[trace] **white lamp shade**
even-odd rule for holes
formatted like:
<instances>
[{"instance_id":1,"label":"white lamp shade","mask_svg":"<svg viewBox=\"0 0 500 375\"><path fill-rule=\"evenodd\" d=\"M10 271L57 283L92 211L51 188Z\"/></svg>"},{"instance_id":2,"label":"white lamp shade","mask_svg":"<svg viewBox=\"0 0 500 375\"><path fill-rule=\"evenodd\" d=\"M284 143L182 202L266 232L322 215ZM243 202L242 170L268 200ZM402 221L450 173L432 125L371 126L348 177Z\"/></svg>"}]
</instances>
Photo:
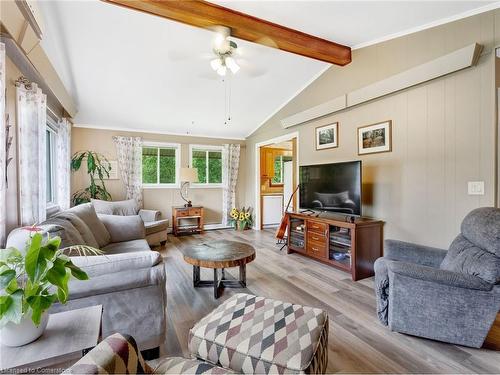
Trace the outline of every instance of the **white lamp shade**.
<instances>
[{"instance_id":1,"label":"white lamp shade","mask_svg":"<svg viewBox=\"0 0 500 375\"><path fill-rule=\"evenodd\" d=\"M187 167L189 168L180 168L180 178L181 182L187 182L194 183L199 182L198 177L198 173L197 168L191 168Z\"/></svg>"}]
</instances>

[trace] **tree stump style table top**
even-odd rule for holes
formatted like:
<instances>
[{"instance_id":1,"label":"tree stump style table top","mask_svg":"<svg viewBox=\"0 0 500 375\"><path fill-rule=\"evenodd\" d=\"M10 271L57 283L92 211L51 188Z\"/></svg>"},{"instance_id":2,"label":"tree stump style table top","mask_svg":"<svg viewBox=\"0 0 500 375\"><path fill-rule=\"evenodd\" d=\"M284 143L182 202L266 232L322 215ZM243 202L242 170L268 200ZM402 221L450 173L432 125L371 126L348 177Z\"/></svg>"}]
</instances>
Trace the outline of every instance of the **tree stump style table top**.
<instances>
[{"instance_id":1,"label":"tree stump style table top","mask_svg":"<svg viewBox=\"0 0 500 375\"><path fill-rule=\"evenodd\" d=\"M187 263L204 268L227 268L239 266L250 262L255 259L255 250L251 245L240 242L225 240L217 241L200 244L183 250L184 259Z\"/></svg>"},{"instance_id":2,"label":"tree stump style table top","mask_svg":"<svg viewBox=\"0 0 500 375\"><path fill-rule=\"evenodd\" d=\"M193 287L214 287L214 297L218 299L220 289L223 287L237 288L246 287L246 264L254 260L256 255L255 250L251 245L240 242L225 240L221 240L193 246L183 250L184 260L188 263L193 265ZM214 280L200 280L200 267L208 268L212 268L214 272ZM239 280L230 280L226 279L225 268L239 267ZM219 269L222 273L219 279Z\"/></svg>"}]
</instances>

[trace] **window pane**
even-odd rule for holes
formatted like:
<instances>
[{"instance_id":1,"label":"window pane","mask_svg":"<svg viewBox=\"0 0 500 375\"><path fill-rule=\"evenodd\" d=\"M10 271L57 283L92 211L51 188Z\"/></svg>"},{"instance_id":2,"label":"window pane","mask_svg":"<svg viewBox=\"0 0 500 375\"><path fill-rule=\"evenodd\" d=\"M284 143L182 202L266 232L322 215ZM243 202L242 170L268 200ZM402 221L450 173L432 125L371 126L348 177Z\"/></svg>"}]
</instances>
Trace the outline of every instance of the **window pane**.
<instances>
[{"instance_id":1,"label":"window pane","mask_svg":"<svg viewBox=\"0 0 500 375\"><path fill-rule=\"evenodd\" d=\"M275 184L281 184L282 182L282 156L277 156L274 160L274 176L272 180L272 183Z\"/></svg>"},{"instance_id":2,"label":"window pane","mask_svg":"<svg viewBox=\"0 0 500 375\"><path fill-rule=\"evenodd\" d=\"M222 183L222 153L219 151L211 151L207 154L209 154L209 183Z\"/></svg>"},{"instance_id":3,"label":"window pane","mask_svg":"<svg viewBox=\"0 0 500 375\"><path fill-rule=\"evenodd\" d=\"M143 183L158 183L157 165L158 161L158 149L154 147L143 147L142 152L142 179Z\"/></svg>"},{"instance_id":4,"label":"window pane","mask_svg":"<svg viewBox=\"0 0 500 375\"><path fill-rule=\"evenodd\" d=\"M197 168L198 174L198 179L199 183L205 183L207 182L206 173L206 156L207 152L206 151L198 150L193 150L192 155L192 166L193 168Z\"/></svg>"},{"instance_id":5,"label":"window pane","mask_svg":"<svg viewBox=\"0 0 500 375\"><path fill-rule=\"evenodd\" d=\"M46 201L48 202L52 202L52 165L51 158L52 160L51 145L52 142L51 137L51 133L48 129L46 132Z\"/></svg>"},{"instance_id":6,"label":"window pane","mask_svg":"<svg viewBox=\"0 0 500 375\"><path fill-rule=\"evenodd\" d=\"M176 171L175 148L160 148L160 183L170 183L172 184L176 182Z\"/></svg>"}]
</instances>

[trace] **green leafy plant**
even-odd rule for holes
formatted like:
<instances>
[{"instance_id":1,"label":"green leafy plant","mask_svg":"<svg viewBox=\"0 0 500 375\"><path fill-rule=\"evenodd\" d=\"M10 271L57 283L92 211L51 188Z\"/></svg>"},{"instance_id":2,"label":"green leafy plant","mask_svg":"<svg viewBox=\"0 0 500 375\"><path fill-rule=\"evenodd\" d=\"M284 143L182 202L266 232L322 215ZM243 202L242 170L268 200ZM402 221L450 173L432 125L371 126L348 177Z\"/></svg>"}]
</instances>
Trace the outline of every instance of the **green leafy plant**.
<instances>
[{"instance_id":1,"label":"green leafy plant","mask_svg":"<svg viewBox=\"0 0 500 375\"><path fill-rule=\"evenodd\" d=\"M61 239L57 237L49 238L44 241L42 235L36 232L38 228L28 228L34 232L29 241L24 256L18 249L12 248L0 250L0 328L9 322L18 324L26 314L31 313L31 319L37 327L40 323L42 315L55 302L66 303L69 296L68 282L72 276L79 280L87 280L89 275L72 263L71 259L60 248ZM98 254L101 250L79 246L76 251Z\"/></svg>"},{"instance_id":2,"label":"green leafy plant","mask_svg":"<svg viewBox=\"0 0 500 375\"><path fill-rule=\"evenodd\" d=\"M233 208L230 213L229 223L234 226L235 229L244 230L251 227L253 222L252 209L251 207L246 208L244 207L241 209Z\"/></svg>"},{"instance_id":3,"label":"green leafy plant","mask_svg":"<svg viewBox=\"0 0 500 375\"><path fill-rule=\"evenodd\" d=\"M92 199L112 200L110 193L106 189L104 181L105 177L109 178L109 173L111 170L111 166L108 160L101 154L91 151L79 151L72 156L71 163L71 170L75 172L81 168L83 164L86 164L87 170L90 180L90 185L87 187L76 192L72 196L72 202L74 206L88 202ZM87 163L83 163L85 159Z\"/></svg>"}]
</instances>

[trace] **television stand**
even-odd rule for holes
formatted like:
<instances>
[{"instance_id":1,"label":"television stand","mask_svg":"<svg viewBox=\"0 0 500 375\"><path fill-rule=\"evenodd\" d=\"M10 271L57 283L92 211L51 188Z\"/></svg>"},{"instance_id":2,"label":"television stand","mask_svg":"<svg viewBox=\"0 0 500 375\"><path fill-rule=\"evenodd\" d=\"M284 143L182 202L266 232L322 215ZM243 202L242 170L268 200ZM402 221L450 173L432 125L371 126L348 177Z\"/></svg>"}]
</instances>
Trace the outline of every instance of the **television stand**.
<instances>
[{"instance_id":1,"label":"television stand","mask_svg":"<svg viewBox=\"0 0 500 375\"><path fill-rule=\"evenodd\" d=\"M370 277L374 275L373 265L376 259L383 255L383 222L379 220L360 217L345 217L325 215L317 217L298 212L296 213L288 213L288 234L287 238L288 244L287 254L296 253L309 257L349 273L354 281Z\"/></svg>"}]
</instances>

